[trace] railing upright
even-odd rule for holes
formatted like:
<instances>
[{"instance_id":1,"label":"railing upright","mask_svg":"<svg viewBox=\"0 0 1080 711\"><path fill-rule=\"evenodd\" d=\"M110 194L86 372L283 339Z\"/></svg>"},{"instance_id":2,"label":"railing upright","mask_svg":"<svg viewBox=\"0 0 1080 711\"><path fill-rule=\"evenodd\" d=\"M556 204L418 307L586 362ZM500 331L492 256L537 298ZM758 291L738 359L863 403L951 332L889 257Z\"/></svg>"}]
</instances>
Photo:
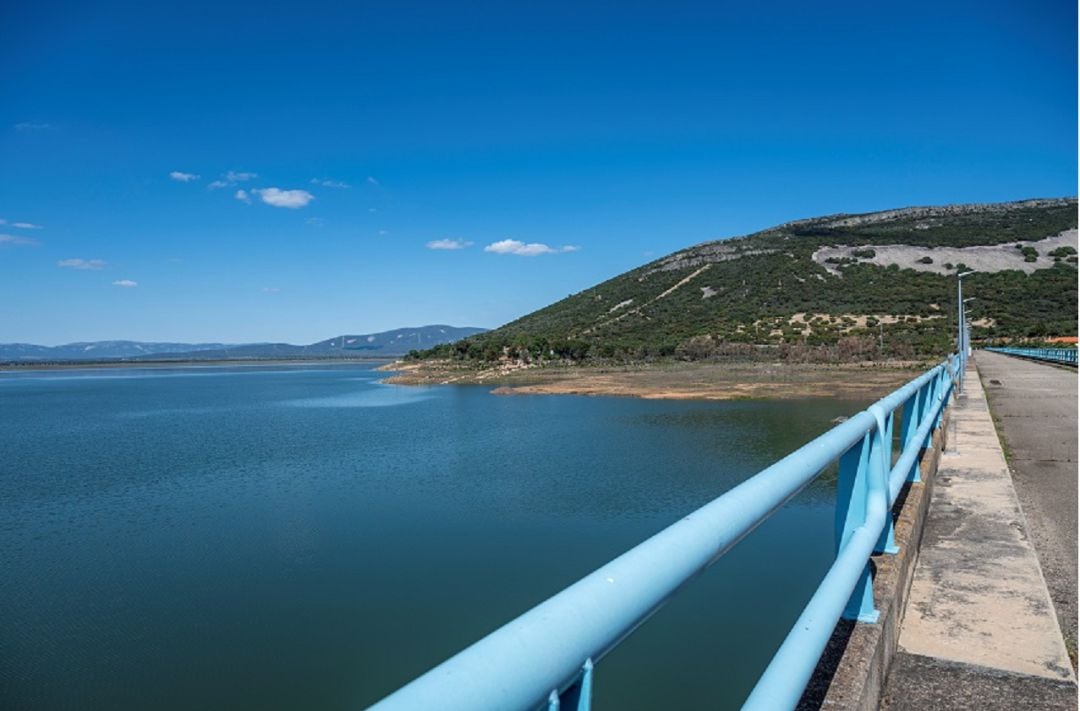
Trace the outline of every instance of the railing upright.
<instances>
[{"instance_id":1,"label":"railing upright","mask_svg":"<svg viewBox=\"0 0 1080 711\"><path fill-rule=\"evenodd\" d=\"M921 422L928 398L927 392L930 385L924 385L918 389L904 405L901 429L901 448L903 452L915 439L916 432ZM921 481L921 473L918 461L916 461L906 477L906 481L914 483Z\"/></svg>"}]
</instances>

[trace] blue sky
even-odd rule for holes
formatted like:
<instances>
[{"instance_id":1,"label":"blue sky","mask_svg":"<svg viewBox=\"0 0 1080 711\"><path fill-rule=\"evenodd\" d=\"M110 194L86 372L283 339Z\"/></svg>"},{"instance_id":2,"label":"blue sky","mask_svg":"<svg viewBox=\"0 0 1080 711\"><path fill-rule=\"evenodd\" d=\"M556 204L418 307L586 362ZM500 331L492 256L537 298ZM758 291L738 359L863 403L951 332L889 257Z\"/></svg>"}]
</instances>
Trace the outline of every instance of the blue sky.
<instances>
[{"instance_id":1,"label":"blue sky","mask_svg":"<svg viewBox=\"0 0 1080 711\"><path fill-rule=\"evenodd\" d=\"M0 9L0 342L58 343L102 339L309 342L336 335L436 322L493 327L681 247L808 216L916 205L1077 194L1077 12L1075 2L861 3L447 3L11 2Z\"/></svg>"}]
</instances>

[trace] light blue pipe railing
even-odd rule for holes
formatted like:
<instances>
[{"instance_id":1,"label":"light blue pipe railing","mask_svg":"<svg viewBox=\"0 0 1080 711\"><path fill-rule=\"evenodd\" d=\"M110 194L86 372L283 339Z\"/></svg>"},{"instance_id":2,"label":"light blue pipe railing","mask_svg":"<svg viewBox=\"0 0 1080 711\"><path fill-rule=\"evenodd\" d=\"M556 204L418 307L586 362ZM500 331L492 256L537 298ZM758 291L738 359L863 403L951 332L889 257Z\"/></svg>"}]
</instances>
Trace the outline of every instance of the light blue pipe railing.
<instances>
[{"instance_id":1,"label":"light blue pipe railing","mask_svg":"<svg viewBox=\"0 0 1080 711\"><path fill-rule=\"evenodd\" d=\"M985 350L1031 359L1065 364L1077 366L1078 362L1078 350L1074 348L1025 348L1003 347L990 347Z\"/></svg>"},{"instance_id":2,"label":"light blue pipe railing","mask_svg":"<svg viewBox=\"0 0 1080 711\"><path fill-rule=\"evenodd\" d=\"M905 482L919 480L919 455L929 444L963 365L958 357L944 362L545 601L372 706L379 711L430 709L590 709L594 665L661 607L679 589L703 571L822 473L827 466L839 459L836 524L837 557L745 703L744 708L778 710L796 706L840 617L876 622L869 560L872 553L896 553L891 509ZM894 419L901 410L901 454L893 464Z\"/></svg>"}]
</instances>

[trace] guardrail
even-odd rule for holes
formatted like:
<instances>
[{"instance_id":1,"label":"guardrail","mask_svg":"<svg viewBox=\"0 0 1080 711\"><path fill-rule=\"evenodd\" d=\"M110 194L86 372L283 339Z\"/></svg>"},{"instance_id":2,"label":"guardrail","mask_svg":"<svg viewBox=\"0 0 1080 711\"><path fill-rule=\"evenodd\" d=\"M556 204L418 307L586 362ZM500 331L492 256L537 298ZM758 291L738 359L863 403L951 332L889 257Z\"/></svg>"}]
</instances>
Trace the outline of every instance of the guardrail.
<instances>
[{"instance_id":1,"label":"guardrail","mask_svg":"<svg viewBox=\"0 0 1080 711\"><path fill-rule=\"evenodd\" d=\"M986 350L1024 358L1065 364L1074 366L1078 365L1078 350L1073 348L1025 348L1003 347L988 347Z\"/></svg>"},{"instance_id":2,"label":"guardrail","mask_svg":"<svg viewBox=\"0 0 1080 711\"><path fill-rule=\"evenodd\" d=\"M895 553L891 509L905 482L920 481L919 454L928 446L964 364L960 357L952 357L919 377L495 631L371 707L380 711L427 709L590 709L595 664L662 606L681 587L702 572L838 460L836 527L837 554L834 562L742 707L772 711L796 706L840 617L876 622L869 557L874 553ZM894 421L901 412L901 454L893 461Z\"/></svg>"}]
</instances>

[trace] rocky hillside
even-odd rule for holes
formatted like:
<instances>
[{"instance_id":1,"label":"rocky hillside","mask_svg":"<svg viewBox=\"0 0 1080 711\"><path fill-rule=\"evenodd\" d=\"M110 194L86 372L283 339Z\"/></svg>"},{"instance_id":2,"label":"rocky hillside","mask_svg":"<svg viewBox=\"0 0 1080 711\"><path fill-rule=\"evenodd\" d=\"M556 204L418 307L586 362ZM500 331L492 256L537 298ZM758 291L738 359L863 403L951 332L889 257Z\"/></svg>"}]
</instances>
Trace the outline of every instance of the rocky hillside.
<instances>
[{"instance_id":1,"label":"rocky hillside","mask_svg":"<svg viewBox=\"0 0 1080 711\"><path fill-rule=\"evenodd\" d=\"M527 359L562 358L681 356L694 358L739 353L767 345L790 352L810 350L867 357L928 355L947 352L955 333L956 272L975 268L977 273L965 279L965 294L978 297L969 307L975 338L1077 334L1077 200L1068 198L1003 203L906 208L859 215L835 215L787 223L748 236L703 243L672 254L618 276L487 333L418 355L490 360L508 356Z\"/></svg>"}]
</instances>

